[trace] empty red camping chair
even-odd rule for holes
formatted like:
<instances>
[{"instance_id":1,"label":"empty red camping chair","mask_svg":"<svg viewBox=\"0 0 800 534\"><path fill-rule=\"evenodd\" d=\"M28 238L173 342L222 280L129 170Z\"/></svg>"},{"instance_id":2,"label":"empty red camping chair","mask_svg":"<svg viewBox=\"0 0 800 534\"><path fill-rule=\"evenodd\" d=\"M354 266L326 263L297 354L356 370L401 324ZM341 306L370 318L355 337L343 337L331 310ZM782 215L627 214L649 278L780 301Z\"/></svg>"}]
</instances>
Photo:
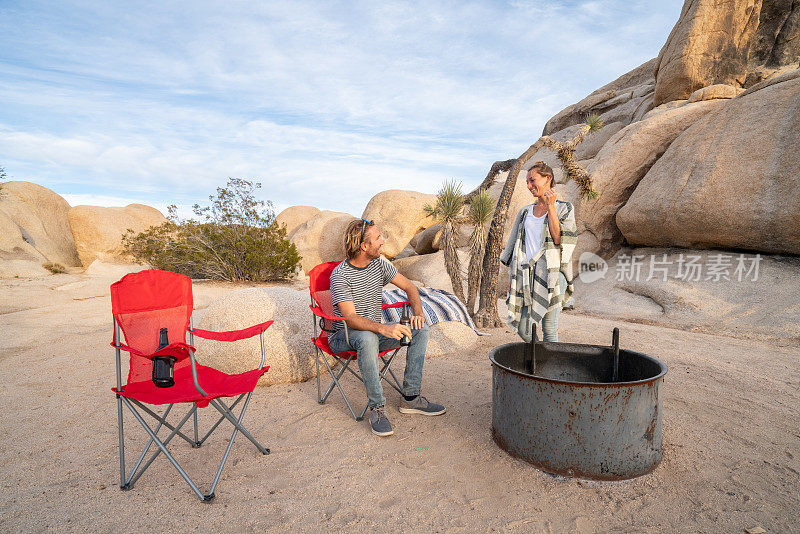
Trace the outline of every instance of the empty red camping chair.
<instances>
[{"instance_id":1,"label":"empty red camping chair","mask_svg":"<svg viewBox=\"0 0 800 534\"><path fill-rule=\"evenodd\" d=\"M248 438L262 454L269 454L269 450L258 443L241 423L258 379L270 369L265 364L264 332L274 321L269 321L241 330L225 332L214 332L191 328L193 304L191 279L184 275L160 270L147 270L127 275L111 286L112 313L114 320L113 346L116 350L116 369L117 387L112 389L117 396L120 461L120 485L123 490L129 489L162 452L201 500L208 502L213 500L215 489L238 432ZM195 447L200 447L224 419L230 422L234 429L208 493L203 494L168 450L167 446L176 435ZM261 362L258 368L239 374L230 375L196 363L193 344L193 335L212 340L231 342L251 337L257 334L261 336ZM123 405L128 408L150 438L130 473L126 474L123 420ZM222 415L201 440L198 436L197 410L210 404ZM166 420L174 404L189 403L191 407L175 426ZM127 383L122 384L121 350L131 354ZM194 424L194 439L189 438L181 429L191 417ZM168 405L160 415L146 405ZM152 429L142 415L152 416L158 424ZM244 402L238 418L232 411L243 398ZM221 398L239 396L230 407ZM158 449L143 463L148 451L154 443ZM159 438L158 434L163 426L170 432L165 438ZM190 334L190 344L186 343L186 332Z\"/></svg>"},{"instance_id":2,"label":"empty red camping chair","mask_svg":"<svg viewBox=\"0 0 800 534\"><path fill-rule=\"evenodd\" d=\"M315 346L315 358L318 402L323 405L335 386L338 389L356 422L362 420L369 404L365 405L359 416L356 415L340 384L341 377L347 370L362 382L364 381L357 370L350 368L350 363L358 358L356 351L333 353L328 342L328 334L333 332L332 321L343 322L345 333L349 340L348 326L343 318L334 316L333 306L330 291L330 277L333 270L340 262L330 262L316 265L309 274L309 285L311 300L310 307L313 313L314 336L311 340ZM384 380L402 395L402 386L390 367L394 357L401 347L380 352L379 357L383 365L379 373L380 380ZM325 393L322 395L320 384L320 361L321 359L332 379ZM398 302L391 304L382 303L382 309L401 307L409 302ZM340 363L340 368L335 373L332 367ZM333 357L329 365L327 356ZM387 371L391 378L386 377Z\"/></svg>"}]
</instances>

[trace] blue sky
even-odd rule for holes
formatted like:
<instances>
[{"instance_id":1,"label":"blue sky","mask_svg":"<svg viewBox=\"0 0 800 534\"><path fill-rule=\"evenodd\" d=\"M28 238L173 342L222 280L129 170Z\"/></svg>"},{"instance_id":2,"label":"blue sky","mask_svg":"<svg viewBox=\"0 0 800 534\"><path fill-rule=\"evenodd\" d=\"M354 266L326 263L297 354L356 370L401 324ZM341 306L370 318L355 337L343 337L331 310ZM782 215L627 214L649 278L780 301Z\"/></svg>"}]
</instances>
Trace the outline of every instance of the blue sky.
<instances>
[{"instance_id":1,"label":"blue sky","mask_svg":"<svg viewBox=\"0 0 800 534\"><path fill-rule=\"evenodd\" d=\"M185 214L193 203L202 202L231 176L256 179L264 185L259 196L273 201L277 212L290 205L307 205L359 215L372 195L386 189L406 189L434 193L446 178L462 180L466 191L479 184L493 161L517 156L539 136L549 116L657 54L680 13L682 1L455 2L234 2L11 2L0 0L0 163L12 179L37 182L64 196L71 204L120 205L138 201L160 208L175 202Z\"/></svg>"}]
</instances>

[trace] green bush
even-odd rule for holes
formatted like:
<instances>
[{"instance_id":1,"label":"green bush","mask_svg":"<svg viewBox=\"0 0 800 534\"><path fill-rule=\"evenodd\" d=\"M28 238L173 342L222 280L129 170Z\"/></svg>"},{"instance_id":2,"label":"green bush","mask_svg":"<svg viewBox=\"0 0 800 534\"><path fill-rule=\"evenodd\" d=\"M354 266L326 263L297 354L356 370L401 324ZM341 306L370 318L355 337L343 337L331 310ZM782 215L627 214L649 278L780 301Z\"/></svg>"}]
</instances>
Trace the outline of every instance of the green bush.
<instances>
[{"instance_id":1,"label":"green bush","mask_svg":"<svg viewBox=\"0 0 800 534\"><path fill-rule=\"evenodd\" d=\"M205 207L194 204L193 210L198 219L179 219L175 205L169 207L167 222L137 234L130 230L123 238L124 250L138 261L145 261L155 268L185 274L193 278L206 278L229 281L264 281L285 280L295 271L301 259L294 245L287 240L285 227L279 227L276 222L271 202L257 201L252 193L262 185L238 178L229 178L226 187L217 188L217 195L209 196L210 205Z\"/></svg>"},{"instance_id":2,"label":"green bush","mask_svg":"<svg viewBox=\"0 0 800 534\"><path fill-rule=\"evenodd\" d=\"M43 264L42 263L42 267L46 269L52 273L55 274L65 273L66 271L65 267L59 263L53 262L47 262Z\"/></svg>"}]
</instances>

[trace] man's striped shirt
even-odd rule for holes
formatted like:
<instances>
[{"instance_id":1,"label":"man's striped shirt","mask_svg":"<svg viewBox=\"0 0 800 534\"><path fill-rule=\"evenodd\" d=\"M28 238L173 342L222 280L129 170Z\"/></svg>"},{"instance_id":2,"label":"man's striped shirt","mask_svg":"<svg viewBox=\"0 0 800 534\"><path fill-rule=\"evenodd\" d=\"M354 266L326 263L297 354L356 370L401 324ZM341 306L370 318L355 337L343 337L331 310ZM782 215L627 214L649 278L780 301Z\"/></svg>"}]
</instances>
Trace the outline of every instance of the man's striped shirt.
<instances>
[{"instance_id":1,"label":"man's striped shirt","mask_svg":"<svg viewBox=\"0 0 800 534\"><path fill-rule=\"evenodd\" d=\"M351 265L348 260L343 261L332 271L330 279L331 285L331 299L334 306L334 316L342 317L338 304L344 301L352 301L358 315L378 323L382 321L381 305L382 301L382 288L393 280L398 272L394 266L384 259L379 257L371 261L367 266L360 268ZM333 321L333 330L339 330L343 327L340 321Z\"/></svg>"}]
</instances>

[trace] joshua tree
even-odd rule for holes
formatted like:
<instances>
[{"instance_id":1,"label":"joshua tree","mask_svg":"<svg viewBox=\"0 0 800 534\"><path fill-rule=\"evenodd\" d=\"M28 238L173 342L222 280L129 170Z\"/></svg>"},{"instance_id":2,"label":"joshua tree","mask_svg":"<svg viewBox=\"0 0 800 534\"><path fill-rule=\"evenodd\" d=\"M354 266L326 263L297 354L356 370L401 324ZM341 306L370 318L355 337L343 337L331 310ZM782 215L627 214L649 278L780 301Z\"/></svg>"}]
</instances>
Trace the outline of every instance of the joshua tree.
<instances>
[{"instance_id":1,"label":"joshua tree","mask_svg":"<svg viewBox=\"0 0 800 534\"><path fill-rule=\"evenodd\" d=\"M483 273L483 267L482 263L487 236L487 227L494 209L494 201L487 189L483 188L476 191L469 204L468 219L474 228L470 240L470 259L467 284L468 288L467 305L469 313L473 316L477 293Z\"/></svg>"},{"instance_id":2,"label":"joshua tree","mask_svg":"<svg viewBox=\"0 0 800 534\"><path fill-rule=\"evenodd\" d=\"M438 193L435 206L426 205L424 209L427 214L442 222L442 235L441 240L443 247L446 270L451 280L455 296L464 303L463 284L460 262L457 253L455 230L456 226L460 221L461 213L464 203L464 197L461 191L462 184L453 180L447 180Z\"/></svg>"},{"instance_id":3,"label":"joshua tree","mask_svg":"<svg viewBox=\"0 0 800 534\"><path fill-rule=\"evenodd\" d=\"M509 206L518 175L527 161L542 147L547 147L556 152L566 176L576 181L580 187L583 195L588 199L595 198L598 194L594 191L589 174L574 161L574 151L576 146L585 139L589 131L596 131L602 128L602 122L597 115L591 114L586 116L586 122L573 139L565 143L557 142L547 136L543 136L518 157L511 167L497 204L488 235L483 262L483 276L480 287L480 302L479 309L474 316L477 327L498 327L504 324L500 319L497 312L497 283L500 253L503 245L502 240Z\"/></svg>"},{"instance_id":4,"label":"joshua tree","mask_svg":"<svg viewBox=\"0 0 800 534\"><path fill-rule=\"evenodd\" d=\"M587 114L585 118L586 122L572 139L566 142L559 142L555 141L549 137L542 137L545 139L544 146L555 152L561 163L561 166L568 179L574 180L579 186L586 199L589 200L596 198L598 194L593 188L589 174L578 164L574 158L574 153L577 146L584 141L589 132L599 131L603 126L603 122L597 114Z\"/></svg>"}]
</instances>

